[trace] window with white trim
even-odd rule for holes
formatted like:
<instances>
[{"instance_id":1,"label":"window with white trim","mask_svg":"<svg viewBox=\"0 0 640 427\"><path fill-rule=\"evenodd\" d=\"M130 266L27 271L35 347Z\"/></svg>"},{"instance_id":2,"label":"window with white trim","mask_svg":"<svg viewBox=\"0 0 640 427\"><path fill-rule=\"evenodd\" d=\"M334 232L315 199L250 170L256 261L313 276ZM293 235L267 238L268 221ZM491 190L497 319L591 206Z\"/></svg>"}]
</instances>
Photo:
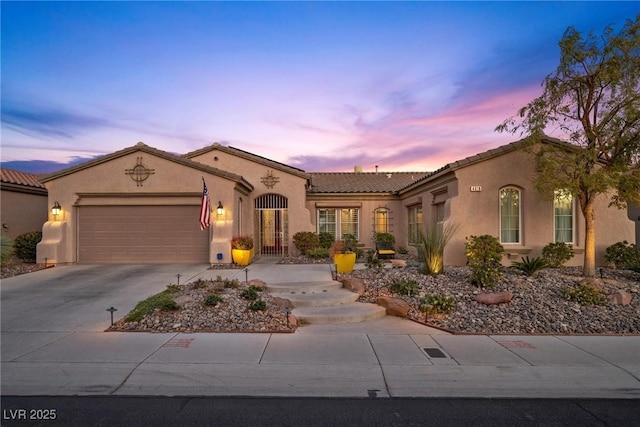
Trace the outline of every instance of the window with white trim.
<instances>
[{"instance_id":1,"label":"window with white trim","mask_svg":"<svg viewBox=\"0 0 640 427\"><path fill-rule=\"evenodd\" d=\"M410 244L416 244L420 243L420 234L422 229L423 221L423 213L421 205L416 205L408 208L408 236Z\"/></svg>"},{"instance_id":2,"label":"window with white trim","mask_svg":"<svg viewBox=\"0 0 640 427\"><path fill-rule=\"evenodd\" d=\"M356 239L359 239L359 209L355 208L344 208L340 209L326 208L318 209L318 233L326 232L332 234L336 240L340 240L344 234L352 234L356 236Z\"/></svg>"},{"instance_id":3,"label":"window with white trim","mask_svg":"<svg viewBox=\"0 0 640 427\"><path fill-rule=\"evenodd\" d=\"M575 211L574 206L574 199L572 194L565 190L556 190L554 193L554 241L570 244L574 243L574 225L575 221L574 216Z\"/></svg>"},{"instance_id":4,"label":"window with white trim","mask_svg":"<svg viewBox=\"0 0 640 427\"><path fill-rule=\"evenodd\" d=\"M509 244L512 243L521 243L521 225L520 221L521 215L521 195L519 189L512 187L508 187L500 190L500 242Z\"/></svg>"}]
</instances>

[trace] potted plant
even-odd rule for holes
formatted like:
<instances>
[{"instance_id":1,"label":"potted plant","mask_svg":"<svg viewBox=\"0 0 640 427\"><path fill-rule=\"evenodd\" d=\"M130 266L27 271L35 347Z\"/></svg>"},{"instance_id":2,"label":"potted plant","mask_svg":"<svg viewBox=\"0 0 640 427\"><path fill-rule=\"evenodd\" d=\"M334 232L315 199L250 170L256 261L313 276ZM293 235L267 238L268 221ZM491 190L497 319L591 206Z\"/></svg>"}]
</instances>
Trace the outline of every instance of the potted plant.
<instances>
[{"instance_id":1,"label":"potted plant","mask_svg":"<svg viewBox=\"0 0 640 427\"><path fill-rule=\"evenodd\" d=\"M253 252L254 244L252 236L234 236L231 241L232 253L232 258L234 263L240 266L244 266L249 265L253 257Z\"/></svg>"},{"instance_id":2,"label":"potted plant","mask_svg":"<svg viewBox=\"0 0 640 427\"><path fill-rule=\"evenodd\" d=\"M357 238L352 234L344 234L341 241L335 241L330 250L330 254L332 255L333 261L336 266L337 273L350 273L354 268L356 259L357 245Z\"/></svg>"}]
</instances>

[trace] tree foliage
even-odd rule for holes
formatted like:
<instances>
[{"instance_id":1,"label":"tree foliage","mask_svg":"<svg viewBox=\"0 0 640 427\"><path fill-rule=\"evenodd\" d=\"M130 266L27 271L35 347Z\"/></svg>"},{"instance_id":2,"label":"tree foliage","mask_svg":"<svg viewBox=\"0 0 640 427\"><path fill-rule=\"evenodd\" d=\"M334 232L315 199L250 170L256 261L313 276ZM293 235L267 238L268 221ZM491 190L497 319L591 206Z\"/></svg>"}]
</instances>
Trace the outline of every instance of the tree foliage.
<instances>
[{"instance_id":1,"label":"tree foliage","mask_svg":"<svg viewBox=\"0 0 640 427\"><path fill-rule=\"evenodd\" d=\"M550 196L557 190L568 191L578 199L585 221L585 261L583 275L591 277L595 276L595 232L594 201L598 195L607 194L611 204L621 209L628 202L640 202L640 168L638 162L640 155L640 14L633 20L628 20L618 34L609 26L598 36L591 32L586 35L569 26L560 42L560 62L554 73L548 75L542 83L543 93L518 111L517 115L506 120L495 129L500 132L519 133L528 137L530 141L537 141L549 130L561 133L567 144L542 144L535 150L539 172L535 182L538 190Z\"/></svg>"}]
</instances>

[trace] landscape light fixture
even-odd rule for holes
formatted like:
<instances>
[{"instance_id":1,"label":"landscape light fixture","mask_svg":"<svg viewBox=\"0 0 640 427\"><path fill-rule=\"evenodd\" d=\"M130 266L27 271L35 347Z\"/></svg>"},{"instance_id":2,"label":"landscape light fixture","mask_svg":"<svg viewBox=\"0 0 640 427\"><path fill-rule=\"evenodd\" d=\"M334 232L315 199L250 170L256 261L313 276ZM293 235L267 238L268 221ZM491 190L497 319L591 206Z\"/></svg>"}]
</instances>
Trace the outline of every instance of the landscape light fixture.
<instances>
[{"instance_id":1,"label":"landscape light fixture","mask_svg":"<svg viewBox=\"0 0 640 427\"><path fill-rule=\"evenodd\" d=\"M58 201L55 201L53 206L51 210L52 214L55 216L59 215L61 212L61 207Z\"/></svg>"},{"instance_id":2,"label":"landscape light fixture","mask_svg":"<svg viewBox=\"0 0 640 427\"><path fill-rule=\"evenodd\" d=\"M222 215L223 213L223 204L222 206L221 201L219 201L218 204L217 209L217 213L218 215Z\"/></svg>"}]
</instances>

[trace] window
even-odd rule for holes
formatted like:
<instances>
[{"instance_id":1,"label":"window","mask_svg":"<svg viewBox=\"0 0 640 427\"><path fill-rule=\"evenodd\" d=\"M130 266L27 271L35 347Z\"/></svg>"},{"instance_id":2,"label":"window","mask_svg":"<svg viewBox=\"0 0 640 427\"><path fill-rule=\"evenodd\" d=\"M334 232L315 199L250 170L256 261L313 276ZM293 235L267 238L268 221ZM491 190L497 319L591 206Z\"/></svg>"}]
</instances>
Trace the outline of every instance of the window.
<instances>
[{"instance_id":1,"label":"window","mask_svg":"<svg viewBox=\"0 0 640 427\"><path fill-rule=\"evenodd\" d=\"M500 190L500 243L520 243L520 210L521 206L520 199L520 192L517 188L508 187Z\"/></svg>"},{"instance_id":2,"label":"window","mask_svg":"<svg viewBox=\"0 0 640 427\"><path fill-rule=\"evenodd\" d=\"M422 227L423 218L422 205L417 205L408 208L408 222L409 230L408 228L409 244L416 244L420 243L420 235Z\"/></svg>"},{"instance_id":3,"label":"window","mask_svg":"<svg viewBox=\"0 0 640 427\"><path fill-rule=\"evenodd\" d=\"M573 231L574 225L574 207L573 196L568 192L564 190L558 190L554 192L554 242L574 243L574 235Z\"/></svg>"},{"instance_id":4,"label":"window","mask_svg":"<svg viewBox=\"0 0 640 427\"><path fill-rule=\"evenodd\" d=\"M352 234L356 236L356 239L359 239L359 209L353 208L347 208L343 209L318 209L318 233L327 232L333 235L336 240L340 240L344 234Z\"/></svg>"},{"instance_id":5,"label":"window","mask_svg":"<svg viewBox=\"0 0 640 427\"><path fill-rule=\"evenodd\" d=\"M386 208L377 208L374 212L374 231L377 233L389 233L389 210Z\"/></svg>"}]
</instances>

